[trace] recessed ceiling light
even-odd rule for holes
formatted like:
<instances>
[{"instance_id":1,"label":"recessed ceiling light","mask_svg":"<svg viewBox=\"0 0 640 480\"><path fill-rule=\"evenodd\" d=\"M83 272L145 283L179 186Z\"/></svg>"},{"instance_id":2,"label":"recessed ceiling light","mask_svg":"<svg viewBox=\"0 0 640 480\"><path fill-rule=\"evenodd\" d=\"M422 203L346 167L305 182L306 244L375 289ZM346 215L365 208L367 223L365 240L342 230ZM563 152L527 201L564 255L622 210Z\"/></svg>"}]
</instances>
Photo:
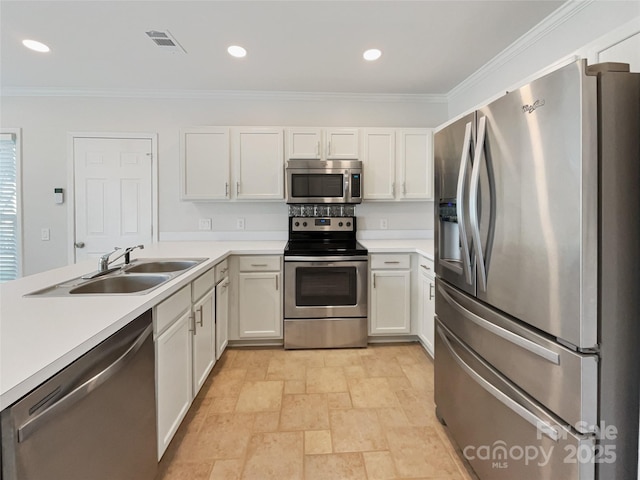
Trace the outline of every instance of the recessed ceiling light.
<instances>
[{"instance_id":1,"label":"recessed ceiling light","mask_svg":"<svg viewBox=\"0 0 640 480\"><path fill-rule=\"evenodd\" d=\"M382 53L379 49L368 49L370 50L366 50L363 54L363 58L368 61L373 61L379 59Z\"/></svg>"},{"instance_id":2,"label":"recessed ceiling light","mask_svg":"<svg viewBox=\"0 0 640 480\"><path fill-rule=\"evenodd\" d=\"M25 47L26 47L32 50L39 52L45 53L50 51L50 48L46 45L40 42L34 40L26 39L22 42Z\"/></svg>"},{"instance_id":3,"label":"recessed ceiling light","mask_svg":"<svg viewBox=\"0 0 640 480\"><path fill-rule=\"evenodd\" d=\"M235 45L231 45L227 50L229 54L235 57L240 58L245 57L247 53L246 49L240 46Z\"/></svg>"}]
</instances>

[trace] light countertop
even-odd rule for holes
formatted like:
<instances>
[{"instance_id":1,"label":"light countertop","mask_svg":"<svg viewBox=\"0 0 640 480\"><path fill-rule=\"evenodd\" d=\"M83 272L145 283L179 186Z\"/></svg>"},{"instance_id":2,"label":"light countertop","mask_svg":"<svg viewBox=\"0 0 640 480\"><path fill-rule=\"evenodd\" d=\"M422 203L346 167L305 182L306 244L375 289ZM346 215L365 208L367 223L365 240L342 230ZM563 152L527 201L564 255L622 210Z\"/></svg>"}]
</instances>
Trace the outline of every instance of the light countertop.
<instances>
[{"instance_id":1,"label":"light countertop","mask_svg":"<svg viewBox=\"0 0 640 480\"><path fill-rule=\"evenodd\" d=\"M168 297L229 255L236 254L282 254L286 241L227 241L223 242L161 242L132 253L132 258L176 257L207 257L205 261L145 295L112 295L77 297L23 297L28 293L83 275L96 269L96 261L92 260L40 273L0 285L0 411L8 406L144 312ZM417 253L433 258L433 239L414 239L410 240L361 240L371 253L396 252Z\"/></svg>"}]
</instances>

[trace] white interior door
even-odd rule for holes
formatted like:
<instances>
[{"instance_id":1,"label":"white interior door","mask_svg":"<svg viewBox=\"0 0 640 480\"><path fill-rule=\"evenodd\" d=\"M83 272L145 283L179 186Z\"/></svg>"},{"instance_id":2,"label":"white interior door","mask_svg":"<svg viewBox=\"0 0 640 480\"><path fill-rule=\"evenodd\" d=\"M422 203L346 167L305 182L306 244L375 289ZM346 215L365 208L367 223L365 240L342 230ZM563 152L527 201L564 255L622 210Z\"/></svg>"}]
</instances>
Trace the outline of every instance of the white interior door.
<instances>
[{"instance_id":1,"label":"white interior door","mask_svg":"<svg viewBox=\"0 0 640 480\"><path fill-rule=\"evenodd\" d=\"M88 138L74 137L73 142L75 207L75 262L97 257L118 247L152 243L153 214L152 209L152 140L141 138Z\"/></svg>"}]
</instances>

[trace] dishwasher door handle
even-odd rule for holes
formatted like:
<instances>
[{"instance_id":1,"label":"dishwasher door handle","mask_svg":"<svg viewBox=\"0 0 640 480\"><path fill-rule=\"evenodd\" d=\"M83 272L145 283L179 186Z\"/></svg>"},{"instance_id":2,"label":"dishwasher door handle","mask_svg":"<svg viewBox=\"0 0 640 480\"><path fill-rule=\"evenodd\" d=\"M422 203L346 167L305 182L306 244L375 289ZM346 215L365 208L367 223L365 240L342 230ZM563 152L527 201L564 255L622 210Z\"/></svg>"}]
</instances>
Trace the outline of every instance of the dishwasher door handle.
<instances>
[{"instance_id":1,"label":"dishwasher door handle","mask_svg":"<svg viewBox=\"0 0 640 480\"><path fill-rule=\"evenodd\" d=\"M85 382L74 389L68 394L25 423L17 429L17 438L19 443L24 442L31 434L37 430L42 423L52 416L77 402L88 395L98 387L107 381L124 368L140 349L145 341L153 333L153 325L149 325L132 343L124 353L109 366Z\"/></svg>"}]
</instances>

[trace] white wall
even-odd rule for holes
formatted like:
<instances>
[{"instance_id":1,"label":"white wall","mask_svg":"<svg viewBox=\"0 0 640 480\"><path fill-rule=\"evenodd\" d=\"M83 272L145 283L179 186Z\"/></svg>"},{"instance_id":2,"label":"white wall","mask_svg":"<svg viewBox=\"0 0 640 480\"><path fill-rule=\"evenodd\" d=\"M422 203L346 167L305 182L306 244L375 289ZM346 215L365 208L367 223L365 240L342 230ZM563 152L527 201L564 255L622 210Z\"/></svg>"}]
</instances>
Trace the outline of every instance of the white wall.
<instances>
[{"instance_id":1,"label":"white wall","mask_svg":"<svg viewBox=\"0 0 640 480\"><path fill-rule=\"evenodd\" d=\"M73 239L67 238L67 205L56 205L53 201L53 187L68 188L67 132L117 132L158 133L159 238L214 238L221 232L236 235L235 218L242 216L246 224L245 236L255 232L264 232L264 236L281 234L287 230L287 209L284 202L268 203L205 203L183 202L179 200L179 128L188 126L209 125L263 125L433 127L447 120L447 104L426 97L278 94L205 94L200 98L128 98L68 96L2 96L0 123L4 127L21 127L23 136L23 175L24 275L66 265L68 248ZM359 228L374 230L379 226L378 218L387 218L390 230L431 230L433 226L431 202L391 203L363 205L356 210L359 216L366 214L377 221L362 221ZM198 218L213 218L213 232L198 232ZM40 241L40 228L51 228L51 241Z\"/></svg>"},{"instance_id":2,"label":"white wall","mask_svg":"<svg viewBox=\"0 0 640 480\"><path fill-rule=\"evenodd\" d=\"M536 76L574 58L582 57L588 59L590 64L600 61L612 61L614 55L610 55L608 59L599 58L598 52L640 31L640 1L619 1L598 0L594 1L569 2L476 72L449 93L449 117L454 118L531 80ZM620 53L632 52L631 46L616 52L618 61L631 61L620 57Z\"/></svg>"}]
</instances>

